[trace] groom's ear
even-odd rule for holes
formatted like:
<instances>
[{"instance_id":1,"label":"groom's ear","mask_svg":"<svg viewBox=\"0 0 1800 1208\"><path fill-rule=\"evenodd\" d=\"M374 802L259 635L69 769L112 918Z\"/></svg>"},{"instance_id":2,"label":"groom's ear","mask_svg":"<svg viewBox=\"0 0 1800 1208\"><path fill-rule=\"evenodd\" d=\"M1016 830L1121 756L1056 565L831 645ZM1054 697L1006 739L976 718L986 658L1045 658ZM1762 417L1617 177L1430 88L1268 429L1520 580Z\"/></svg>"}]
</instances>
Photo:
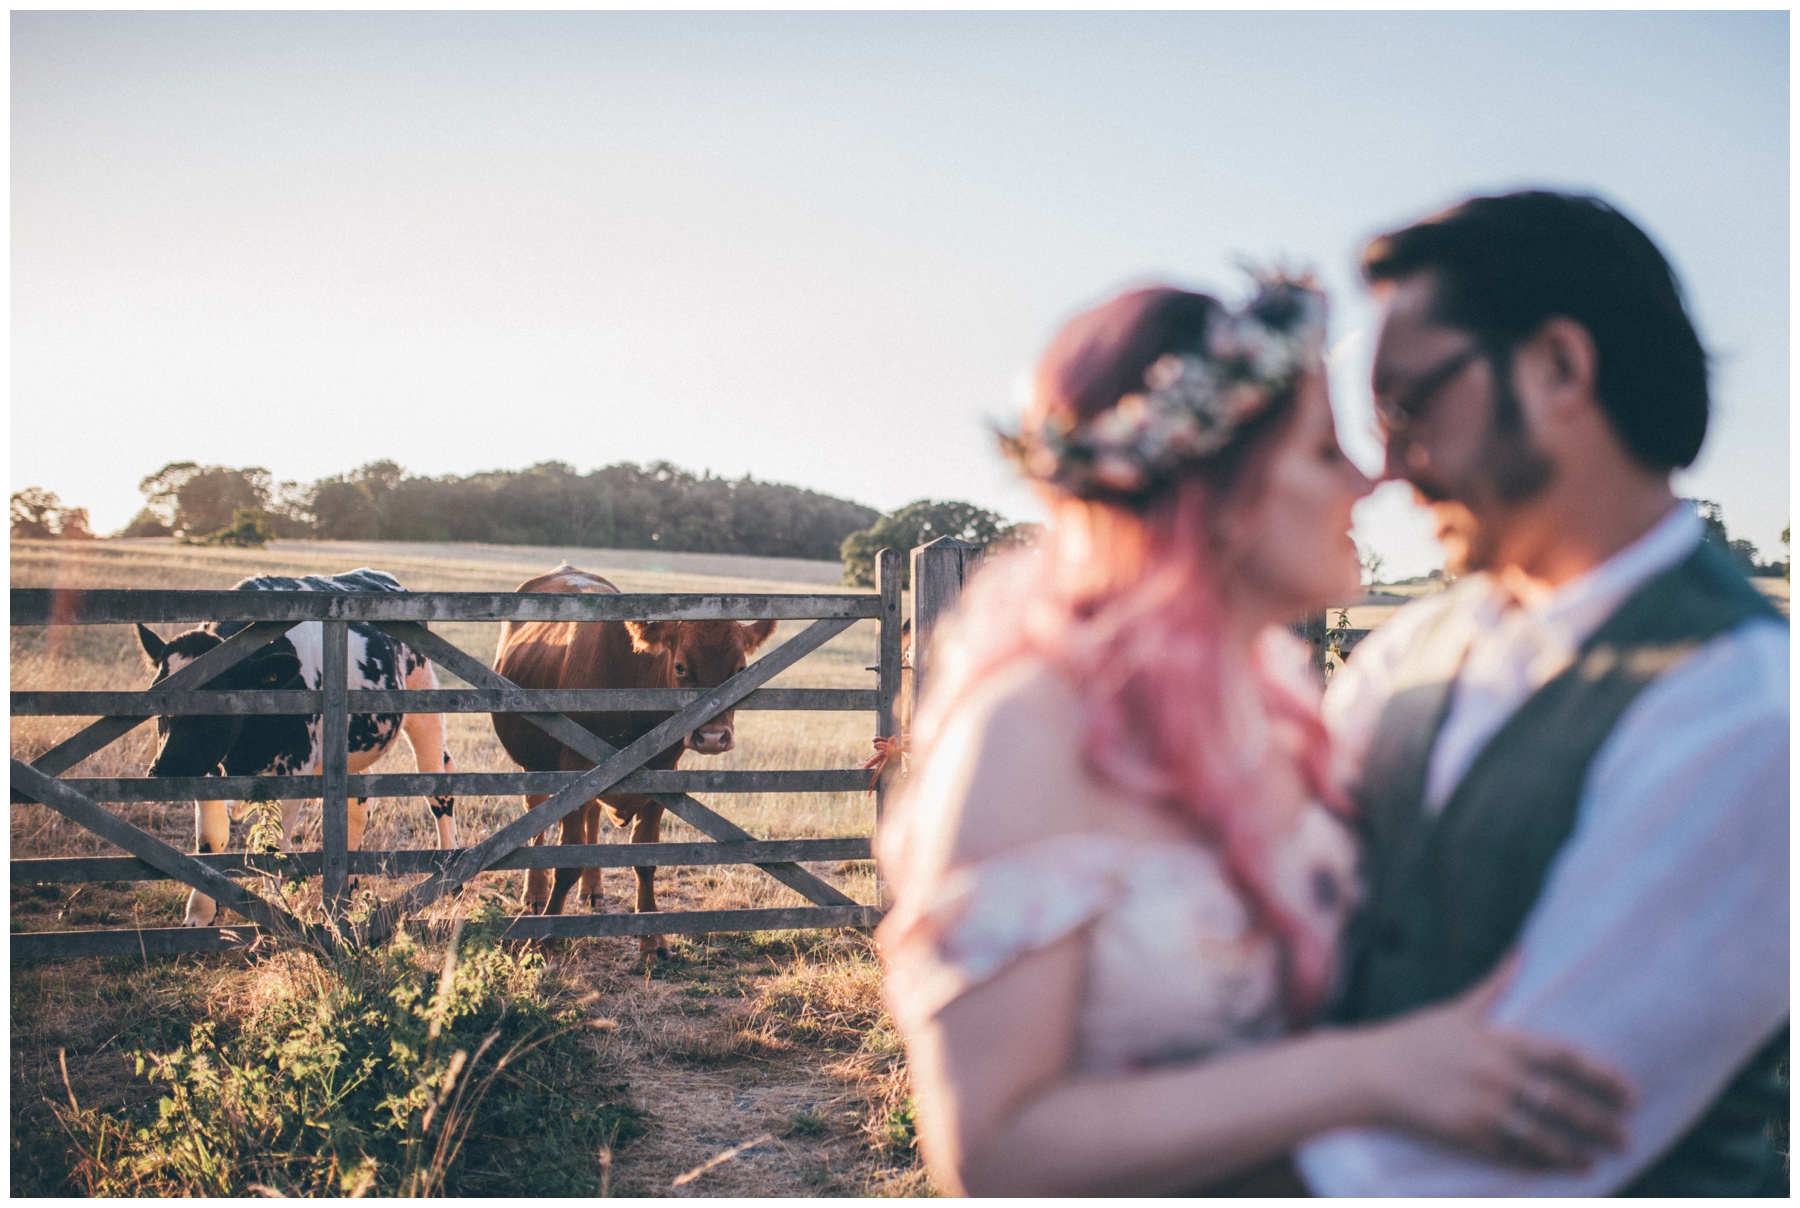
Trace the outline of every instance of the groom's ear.
<instances>
[{"instance_id":1,"label":"groom's ear","mask_svg":"<svg viewBox=\"0 0 1800 1208\"><path fill-rule=\"evenodd\" d=\"M1592 390L1597 378L1597 353L1592 336L1582 324L1570 319L1558 318L1546 324L1546 334L1550 337L1552 358L1559 377L1565 381Z\"/></svg>"},{"instance_id":2,"label":"groom's ear","mask_svg":"<svg viewBox=\"0 0 1800 1208\"><path fill-rule=\"evenodd\" d=\"M1564 317L1556 317L1546 321L1534 335L1518 347L1514 360L1515 385L1527 410L1539 413L1534 418L1544 421L1566 420L1585 408L1599 405L1596 392L1598 357L1592 336L1580 322Z\"/></svg>"}]
</instances>

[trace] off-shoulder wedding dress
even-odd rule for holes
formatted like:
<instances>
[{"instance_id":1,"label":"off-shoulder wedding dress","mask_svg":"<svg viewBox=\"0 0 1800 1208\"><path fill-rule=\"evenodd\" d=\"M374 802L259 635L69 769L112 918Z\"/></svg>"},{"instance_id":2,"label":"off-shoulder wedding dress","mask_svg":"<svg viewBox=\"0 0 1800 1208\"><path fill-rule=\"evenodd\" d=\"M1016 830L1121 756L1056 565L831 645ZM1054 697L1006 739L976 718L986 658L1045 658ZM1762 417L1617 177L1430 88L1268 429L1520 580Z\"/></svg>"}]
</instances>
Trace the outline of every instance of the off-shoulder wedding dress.
<instances>
[{"instance_id":1,"label":"off-shoulder wedding dress","mask_svg":"<svg viewBox=\"0 0 1800 1208\"><path fill-rule=\"evenodd\" d=\"M1090 832L1059 834L932 878L911 876L902 861L894 891L897 909L878 933L887 967L886 997L904 1030L1021 958L1086 927L1088 964L1078 1017L1076 1064L1082 1072L1114 1072L1196 1060L1280 1035L1292 1025L1284 999L1283 948L1269 931L1252 925L1251 914L1216 853L1202 842ZM1268 854L1272 891L1334 951L1355 898L1355 844L1343 825L1322 807L1310 804ZM933 769L908 803L909 827L931 827L953 810L966 779L951 765ZM974 755L956 747L973 739L947 731L932 762L953 765Z\"/></svg>"}]
</instances>

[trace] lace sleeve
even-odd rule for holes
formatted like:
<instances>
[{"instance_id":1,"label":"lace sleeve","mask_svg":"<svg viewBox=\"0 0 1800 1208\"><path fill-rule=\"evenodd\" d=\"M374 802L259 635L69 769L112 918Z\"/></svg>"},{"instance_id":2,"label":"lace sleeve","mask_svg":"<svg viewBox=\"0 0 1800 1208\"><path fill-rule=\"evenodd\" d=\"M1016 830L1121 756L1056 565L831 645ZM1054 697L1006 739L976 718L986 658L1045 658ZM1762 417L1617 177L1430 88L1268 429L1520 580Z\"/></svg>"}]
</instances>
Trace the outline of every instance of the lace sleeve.
<instances>
[{"instance_id":1,"label":"lace sleeve","mask_svg":"<svg viewBox=\"0 0 1800 1208\"><path fill-rule=\"evenodd\" d=\"M1049 946L1088 923L1115 901L1123 885L1128 845L1112 836L1068 833L953 872L931 887L920 887L916 901L900 900L877 934L887 971L885 986L891 1009L902 1020L922 1021L1027 954Z\"/></svg>"}]
</instances>

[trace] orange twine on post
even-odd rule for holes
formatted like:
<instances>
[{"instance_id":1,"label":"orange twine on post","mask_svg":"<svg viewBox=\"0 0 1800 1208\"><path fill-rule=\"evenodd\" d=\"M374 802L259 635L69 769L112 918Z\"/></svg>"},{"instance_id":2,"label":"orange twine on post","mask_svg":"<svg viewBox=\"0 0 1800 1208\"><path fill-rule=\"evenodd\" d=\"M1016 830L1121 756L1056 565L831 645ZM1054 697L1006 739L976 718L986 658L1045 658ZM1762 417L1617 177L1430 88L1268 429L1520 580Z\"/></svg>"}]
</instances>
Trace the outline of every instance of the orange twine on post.
<instances>
[{"instance_id":1,"label":"orange twine on post","mask_svg":"<svg viewBox=\"0 0 1800 1208\"><path fill-rule=\"evenodd\" d=\"M875 753L857 765L858 769L871 769L870 790L876 789L883 772L892 764L898 763L902 775L906 770L906 758L910 750L908 737L904 735L873 738Z\"/></svg>"}]
</instances>

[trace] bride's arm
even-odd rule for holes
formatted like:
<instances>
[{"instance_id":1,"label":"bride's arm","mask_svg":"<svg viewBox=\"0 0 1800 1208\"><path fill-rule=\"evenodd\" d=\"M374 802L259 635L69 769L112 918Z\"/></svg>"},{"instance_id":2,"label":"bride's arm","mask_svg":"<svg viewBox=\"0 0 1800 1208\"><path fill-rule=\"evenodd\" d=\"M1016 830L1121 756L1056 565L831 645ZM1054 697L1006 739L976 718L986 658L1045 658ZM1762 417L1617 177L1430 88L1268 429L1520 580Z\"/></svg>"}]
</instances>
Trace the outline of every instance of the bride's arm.
<instances>
[{"instance_id":1,"label":"bride's arm","mask_svg":"<svg viewBox=\"0 0 1800 1208\"><path fill-rule=\"evenodd\" d=\"M1312 1034L1177 1069L1100 1077L1072 1074L1073 1040L1087 935L1080 933L1019 961L952 1003L912 1037L909 1048L923 1154L937 1186L979 1195L1151 1194L1190 1190L1243 1172L1326 1130L1375 1123L1411 1129L1514 1164L1580 1166L1600 1147L1617 1147L1625 1090L1608 1071L1557 1044L1489 1028L1483 1019L1503 980L1497 976L1455 1002L1383 1025ZM1506 1133L1521 1093L1535 1104L1534 1126L1524 1135Z\"/></svg>"}]
</instances>

